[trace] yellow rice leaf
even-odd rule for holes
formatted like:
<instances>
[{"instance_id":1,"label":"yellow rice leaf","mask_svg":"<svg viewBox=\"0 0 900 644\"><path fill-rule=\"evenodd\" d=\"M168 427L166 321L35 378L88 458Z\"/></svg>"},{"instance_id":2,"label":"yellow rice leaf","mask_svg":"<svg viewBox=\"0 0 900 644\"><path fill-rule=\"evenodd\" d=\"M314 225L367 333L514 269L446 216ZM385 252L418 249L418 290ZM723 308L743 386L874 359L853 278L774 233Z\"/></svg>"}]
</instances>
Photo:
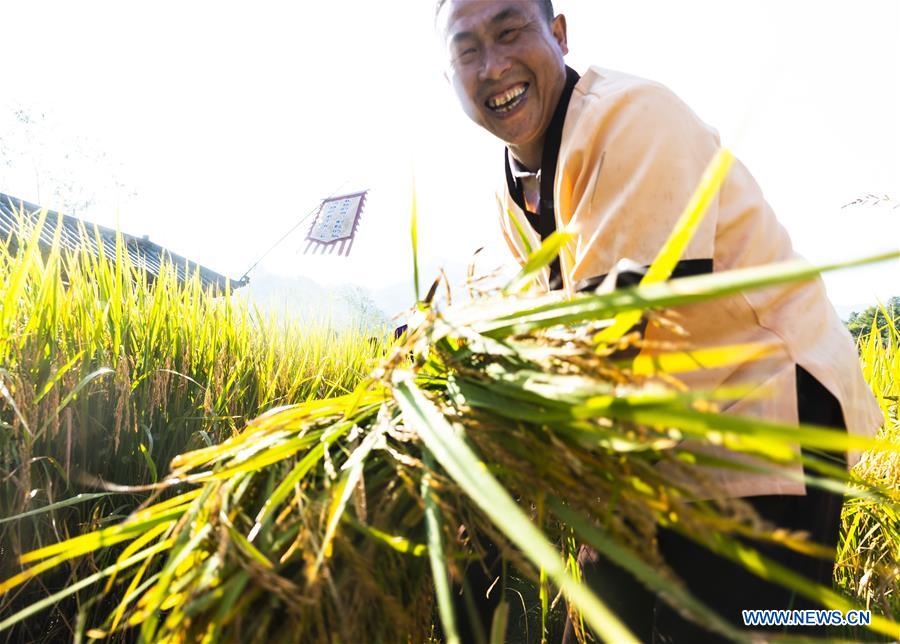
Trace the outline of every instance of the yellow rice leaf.
<instances>
[{"instance_id":1,"label":"yellow rice leaf","mask_svg":"<svg viewBox=\"0 0 900 644\"><path fill-rule=\"evenodd\" d=\"M387 533L371 526L358 521L346 518L349 523L363 533L383 543L396 551L416 557L420 557L426 555L428 549L425 544L415 543L404 537Z\"/></svg>"},{"instance_id":2,"label":"yellow rice leaf","mask_svg":"<svg viewBox=\"0 0 900 644\"><path fill-rule=\"evenodd\" d=\"M671 374L688 372L700 369L712 369L762 359L780 351L780 347L773 343L747 343L722 347L718 347L681 352L670 352L653 355L642 354L633 360L632 370L635 375L649 376L659 373Z\"/></svg>"},{"instance_id":3,"label":"yellow rice leaf","mask_svg":"<svg viewBox=\"0 0 900 644\"><path fill-rule=\"evenodd\" d=\"M734 160L732 153L724 148L720 148L705 171L700 183L665 244L641 281L642 286L667 280L668 279L694 235L710 204L717 194L727 175Z\"/></svg>"},{"instance_id":4,"label":"yellow rice leaf","mask_svg":"<svg viewBox=\"0 0 900 644\"><path fill-rule=\"evenodd\" d=\"M155 539L171 528L176 523L174 521L158 525L136 539L124 548L122 552L117 559L117 564L129 558L142 549ZM107 581L104 592L109 593L117 576L114 572Z\"/></svg>"}]
</instances>

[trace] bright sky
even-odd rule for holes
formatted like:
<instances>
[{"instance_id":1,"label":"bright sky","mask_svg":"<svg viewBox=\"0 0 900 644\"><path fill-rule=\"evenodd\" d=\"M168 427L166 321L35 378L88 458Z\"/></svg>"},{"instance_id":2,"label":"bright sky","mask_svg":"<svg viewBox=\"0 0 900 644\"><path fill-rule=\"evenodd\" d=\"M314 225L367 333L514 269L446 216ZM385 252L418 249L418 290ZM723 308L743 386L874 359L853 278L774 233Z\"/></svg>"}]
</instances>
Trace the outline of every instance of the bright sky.
<instances>
[{"instance_id":1,"label":"bright sky","mask_svg":"<svg viewBox=\"0 0 900 644\"><path fill-rule=\"evenodd\" d=\"M430 0L333 0L301 3L161 2L27 2L3 2L1 134L9 133L11 108L46 113L60 140L85 139L118 167L118 177L138 194L114 194L83 216L152 239L235 279L276 239L329 193L373 189L351 258L301 255L302 233L293 234L262 266L267 273L308 278L324 285L352 283L367 287L389 314L405 307L413 295L409 227L412 173L415 168L420 217L420 259L425 282L442 266L458 284L475 248L489 247L478 267L486 270L507 257L497 233L494 193L502 184L501 145L466 119L442 76ZM900 1L882 0L848 3L841 0L709 0L601 2L594 0L558 0L555 7L569 18L570 65L581 70L593 64L656 79L677 92L749 166L802 254L814 261L848 258L900 246ZM830 297L841 310L898 294L900 263L828 277ZM33 168L0 166L0 191L35 201L39 198ZM871 193L881 202L841 207ZM109 182L85 171L84 182Z\"/></svg>"}]
</instances>

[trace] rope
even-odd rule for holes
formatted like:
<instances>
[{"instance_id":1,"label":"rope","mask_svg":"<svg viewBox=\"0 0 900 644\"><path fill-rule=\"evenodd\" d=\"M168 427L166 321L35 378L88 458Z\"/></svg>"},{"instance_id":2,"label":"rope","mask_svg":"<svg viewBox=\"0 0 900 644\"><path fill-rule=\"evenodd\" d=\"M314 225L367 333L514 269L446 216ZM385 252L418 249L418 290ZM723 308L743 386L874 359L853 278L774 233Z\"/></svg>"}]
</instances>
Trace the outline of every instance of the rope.
<instances>
[{"instance_id":1,"label":"rope","mask_svg":"<svg viewBox=\"0 0 900 644\"><path fill-rule=\"evenodd\" d=\"M321 208L322 203L334 197L347 185L346 181L321 202L310 211L285 233L261 256L246 270L239 280L238 285L242 286L249 283L249 273L256 268L263 259L264 259L290 235Z\"/></svg>"}]
</instances>

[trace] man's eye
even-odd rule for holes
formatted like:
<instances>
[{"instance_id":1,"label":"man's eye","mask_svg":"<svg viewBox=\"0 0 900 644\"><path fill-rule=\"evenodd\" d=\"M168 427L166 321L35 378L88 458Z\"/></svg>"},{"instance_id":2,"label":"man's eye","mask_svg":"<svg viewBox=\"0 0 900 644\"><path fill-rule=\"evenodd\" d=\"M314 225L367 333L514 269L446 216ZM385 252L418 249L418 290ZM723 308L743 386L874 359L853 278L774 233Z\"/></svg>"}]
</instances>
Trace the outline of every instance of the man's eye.
<instances>
[{"instance_id":1,"label":"man's eye","mask_svg":"<svg viewBox=\"0 0 900 644\"><path fill-rule=\"evenodd\" d=\"M476 50L473 46L462 50L457 54L457 59L465 61L470 59L476 54Z\"/></svg>"},{"instance_id":2,"label":"man's eye","mask_svg":"<svg viewBox=\"0 0 900 644\"><path fill-rule=\"evenodd\" d=\"M499 40L502 42L512 42L518 34L519 30L518 28L509 28L501 31L499 35Z\"/></svg>"}]
</instances>

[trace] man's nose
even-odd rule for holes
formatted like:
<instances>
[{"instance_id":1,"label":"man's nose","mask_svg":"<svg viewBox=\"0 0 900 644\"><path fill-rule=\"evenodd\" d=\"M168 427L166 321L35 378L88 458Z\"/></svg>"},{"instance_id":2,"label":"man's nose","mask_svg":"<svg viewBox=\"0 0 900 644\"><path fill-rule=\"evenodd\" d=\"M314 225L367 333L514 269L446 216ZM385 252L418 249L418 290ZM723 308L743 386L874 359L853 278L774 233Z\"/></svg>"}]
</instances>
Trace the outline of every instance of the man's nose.
<instances>
[{"instance_id":1,"label":"man's nose","mask_svg":"<svg viewBox=\"0 0 900 644\"><path fill-rule=\"evenodd\" d=\"M494 48L485 48L482 60L482 63L479 75L481 81L488 81L499 80L505 72L509 69L510 65L508 58L501 52Z\"/></svg>"}]
</instances>

